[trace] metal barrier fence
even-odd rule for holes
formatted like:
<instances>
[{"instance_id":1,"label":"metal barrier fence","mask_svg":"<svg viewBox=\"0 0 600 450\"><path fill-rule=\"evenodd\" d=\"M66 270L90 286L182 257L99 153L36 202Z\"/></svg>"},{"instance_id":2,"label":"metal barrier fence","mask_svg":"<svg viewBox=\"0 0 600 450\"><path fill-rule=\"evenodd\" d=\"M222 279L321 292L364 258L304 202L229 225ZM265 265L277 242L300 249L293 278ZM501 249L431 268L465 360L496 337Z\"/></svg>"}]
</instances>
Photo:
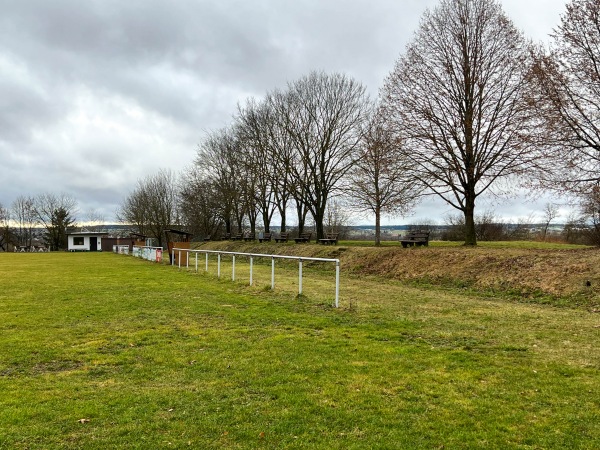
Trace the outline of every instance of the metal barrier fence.
<instances>
[{"instance_id":1,"label":"metal barrier fence","mask_svg":"<svg viewBox=\"0 0 600 450\"><path fill-rule=\"evenodd\" d=\"M273 290L275 286L275 259L296 260L299 264L299 295L302 295L302 283L303 269L302 265L304 261L330 262L335 264L336 268L335 283L335 308L339 307L340 264L339 259L316 258L310 257L285 256L281 255L247 253L210 250L196 250L173 248L171 262L175 266L175 252L177 252L178 267L181 268L182 262L182 252L186 252L185 265L186 269L189 269L190 257L190 253L195 253L195 271L198 272L198 254L201 253L205 254L205 271L208 272L208 258L209 254L217 254L217 275L220 279L221 273L221 255L232 255L232 281L235 281L235 266L236 256L248 257L250 266L249 285L253 285L253 264L254 258L271 258L271 289Z\"/></svg>"},{"instance_id":2,"label":"metal barrier fence","mask_svg":"<svg viewBox=\"0 0 600 450\"><path fill-rule=\"evenodd\" d=\"M129 245L113 245L113 247L112 248L114 253L123 254L129 255Z\"/></svg>"},{"instance_id":3,"label":"metal barrier fence","mask_svg":"<svg viewBox=\"0 0 600 450\"><path fill-rule=\"evenodd\" d=\"M163 251L163 247L139 246L133 246L132 254L134 257L138 257L147 260L155 262L162 262Z\"/></svg>"}]
</instances>

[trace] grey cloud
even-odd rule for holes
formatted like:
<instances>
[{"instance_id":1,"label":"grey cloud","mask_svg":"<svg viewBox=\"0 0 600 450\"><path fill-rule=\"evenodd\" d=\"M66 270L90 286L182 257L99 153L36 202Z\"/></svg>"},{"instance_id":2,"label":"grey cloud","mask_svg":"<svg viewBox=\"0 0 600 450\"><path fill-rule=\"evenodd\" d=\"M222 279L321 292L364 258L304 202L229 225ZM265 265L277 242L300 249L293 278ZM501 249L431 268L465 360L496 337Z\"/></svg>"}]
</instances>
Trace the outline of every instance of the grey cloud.
<instances>
[{"instance_id":1,"label":"grey cloud","mask_svg":"<svg viewBox=\"0 0 600 450\"><path fill-rule=\"evenodd\" d=\"M365 84L373 96L417 27L424 8L434 6L438 0L222 0L161 1L157 0L44 0L2 1L0 23L0 203L9 204L17 195L51 191L66 191L104 211L111 218L115 207L138 179L165 166L176 170L190 163L204 131L230 123L237 102L249 96L259 97L313 70L345 72ZM529 2L502 0L520 14L518 19L537 29L552 28L564 8L564 0L533 0ZM524 13L544 6L544 22L536 22L540 15Z\"/></svg>"}]
</instances>

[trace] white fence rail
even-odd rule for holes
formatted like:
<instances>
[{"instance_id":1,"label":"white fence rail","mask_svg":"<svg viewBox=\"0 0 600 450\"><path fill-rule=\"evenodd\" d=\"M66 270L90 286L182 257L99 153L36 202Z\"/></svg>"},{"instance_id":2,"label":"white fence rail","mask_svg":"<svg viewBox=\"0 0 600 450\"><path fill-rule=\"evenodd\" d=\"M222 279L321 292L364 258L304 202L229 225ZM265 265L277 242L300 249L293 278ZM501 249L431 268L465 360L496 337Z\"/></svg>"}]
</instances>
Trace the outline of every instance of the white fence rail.
<instances>
[{"instance_id":1,"label":"white fence rail","mask_svg":"<svg viewBox=\"0 0 600 450\"><path fill-rule=\"evenodd\" d=\"M235 252L211 250L196 250L173 248L171 261L173 266L176 260L175 255L177 251L178 268L182 267L182 252L186 252L185 259L185 267L189 270L190 258L190 253L194 254L195 271L198 272L198 254L205 254L205 271L208 271L209 254L213 254L217 255L217 275L220 279L221 273L221 255L230 255L232 258L232 281L235 281L235 268L236 256L248 257L250 269L249 276L249 284L253 285L253 266L254 258L271 258L271 289L273 290L275 286L275 259L293 260L298 261L299 267L298 272L299 296L302 292L303 262L308 261L326 262L335 263L336 270L335 281L335 308L339 307L340 266L340 259L334 259L292 256Z\"/></svg>"}]
</instances>

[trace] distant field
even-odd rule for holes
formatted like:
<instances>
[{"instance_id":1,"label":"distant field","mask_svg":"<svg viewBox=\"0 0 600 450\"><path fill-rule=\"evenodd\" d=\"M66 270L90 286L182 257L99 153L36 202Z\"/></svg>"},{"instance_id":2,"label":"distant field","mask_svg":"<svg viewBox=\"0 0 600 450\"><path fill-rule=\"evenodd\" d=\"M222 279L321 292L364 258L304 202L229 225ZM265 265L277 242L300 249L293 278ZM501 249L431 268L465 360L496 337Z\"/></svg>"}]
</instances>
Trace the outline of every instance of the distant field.
<instances>
[{"instance_id":1,"label":"distant field","mask_svg":"<svg viewBox=\"0 0 600 450\"><path fill-rule=\"evenodd\" d=\"M327 248L305 246L299 250L348 258L342 277L342 309L332 309L332 271L324 266L306 265L304 297L296 298L297 274L294 264L278 265L276 291L267 289L269 266L257 263L256 287L247 287L247 268L241 260L236 284L228 280L229 263L224 261L222 280L215 279L213 261L210 275L198 275L166 266L106 253L0 254L0 449L213 448L300 448L344 449L385 448L598 448L600 429L600 316L588 307L565 307L515 302L512 296L475 295L474 291L442 285L407 285L396 279L362 275L350 266L358 259L370 260L372 248L352 255L349 247ZM397 253L396 257L438 258L434 247ZM447 258L485 258L480 253L448 249ZM588 250L573 249L567 252L568 266ZM555 250L534 249L530 260L536 260ZM509 260L522 262L516 252Z\"/></svg>"}]
</instances>

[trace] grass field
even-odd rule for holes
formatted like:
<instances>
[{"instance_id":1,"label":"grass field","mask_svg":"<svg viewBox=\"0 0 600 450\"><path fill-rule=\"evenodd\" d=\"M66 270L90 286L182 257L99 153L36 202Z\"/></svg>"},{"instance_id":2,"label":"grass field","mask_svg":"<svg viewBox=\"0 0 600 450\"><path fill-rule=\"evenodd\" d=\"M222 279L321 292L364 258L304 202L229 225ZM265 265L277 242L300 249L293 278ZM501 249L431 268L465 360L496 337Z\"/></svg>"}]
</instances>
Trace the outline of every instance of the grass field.
<instances>
[{"instance_id":1,"label":"grass field","mask_svg":"<svg viewBox=\"0 0 600 450\"><path fill-rule=\"evenodd\" d=\"M239 283L113 254L57 253L53 254L0 254L0 449L213 448L401 449L408 448L550 448L595 449L600 447L600 316L584 308L518 303L504 297L479 296L456 289L409 286L396 281L342 274L342 309L332 308L332 270L319 266L305 268L305 296L297 298L297 273L293 265L278 267L276 291L267 290L269 266L257 265L256 287L247 287L243 264L237 271Z\"/></svg>"}]
</instances>

